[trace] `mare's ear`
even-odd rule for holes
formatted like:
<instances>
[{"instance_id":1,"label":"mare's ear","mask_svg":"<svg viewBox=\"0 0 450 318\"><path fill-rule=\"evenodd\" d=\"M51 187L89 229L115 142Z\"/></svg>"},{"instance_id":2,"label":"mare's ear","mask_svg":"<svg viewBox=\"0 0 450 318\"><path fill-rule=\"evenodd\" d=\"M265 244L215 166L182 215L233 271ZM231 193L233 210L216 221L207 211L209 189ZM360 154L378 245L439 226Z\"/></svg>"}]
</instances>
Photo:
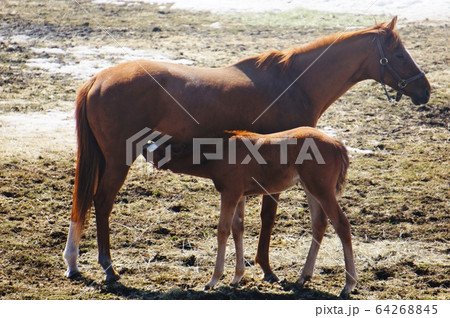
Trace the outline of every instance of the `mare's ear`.
<instances>
[{"instance_id":1,"label":"mare's ear","mask_svg":"<svg viewBox=\"0 0 450 318\"><path fill-rule=\"evenodd\" d=\"M397 16L393 16L395 17L391 20L392 21L388 23L386 27L388 30L393 31L396 25L397 21Z\"/></svg>"},{"instance_id":2,"label":"mare's ear","mask_svg":"<svg viewBox=\"0 0 450 318\"><path fill-rule=\"evenodd\" d=\"M391 48L398 42L394 41L396 37L395 34L394 30L397 22L397 16L394 16L394 17L389 23L385 22L381 24L381 30L384 35L384 45Z\"/></svg>"}]
</instances>

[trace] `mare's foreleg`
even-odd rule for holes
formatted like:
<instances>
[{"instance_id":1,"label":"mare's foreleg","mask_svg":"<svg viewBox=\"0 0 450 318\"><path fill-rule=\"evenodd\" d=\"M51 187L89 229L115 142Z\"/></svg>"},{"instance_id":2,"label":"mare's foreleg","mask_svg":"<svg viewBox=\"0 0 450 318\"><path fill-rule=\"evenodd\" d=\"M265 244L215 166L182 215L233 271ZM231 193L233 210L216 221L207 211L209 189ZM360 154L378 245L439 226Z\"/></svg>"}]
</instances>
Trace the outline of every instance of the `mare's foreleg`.
<instances>
[{"instance_id":1,"label":"mare's foreleg","mask_svg":"<svg viewBox=\"0 0 450 318\"><path fill-rule=\"evenodd\" d=\"M273 273L269 261L269 253L270 241L273 227L275 222L275 218L277 209L279 194L275 194L271 195L264 195L262 200L261 217L261 226L259 240L258 245L257 254L254 261L260 265L264 273L264 280L270 282L276 282L280 279Z\"/></svg>"}]
</instances>

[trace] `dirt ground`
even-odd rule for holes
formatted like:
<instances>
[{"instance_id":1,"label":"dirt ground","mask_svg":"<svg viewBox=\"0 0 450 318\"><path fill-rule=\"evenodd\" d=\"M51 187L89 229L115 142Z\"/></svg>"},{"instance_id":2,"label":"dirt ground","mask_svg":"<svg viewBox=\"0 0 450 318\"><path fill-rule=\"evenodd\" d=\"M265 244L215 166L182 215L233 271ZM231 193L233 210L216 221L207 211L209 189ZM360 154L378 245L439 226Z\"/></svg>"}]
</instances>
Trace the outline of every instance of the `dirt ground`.
<instances>
[{"instance_id":1,"label":"dirt ground","mask_svg":"<svg viewBox=\"0 0 450 318\"><path fill-rule=\"evenodd\" d=\"M282 194L271 246L271 263L281 282L272 284L262 281L262 271L253 261L256 250L259 227L260 197L249 197L246 212L245 253L247 268L242 282L236 289L229 286L234 268L234 246L229 240L224 278L213 291L204 292L203 287L209 280L215 261L219 197L210 180L157 171L141 160L136 162L117 198L111 218L112 257L122 279L118 283L105 284L102 270L97 263L95 224L93 215L82 240L79 262L83 277L72 282L64 277L65 266L62 256L68 228L75 165L74 100L81 84L101 68L135 58L171 60L198 66L219 67L268 50L283 49L304 44L320 36L341 31L348 25L367 27L373 24L373 17L297 10L277 13L238 13L218 15L209 13L170 10L168 6L141 5L119 6L67 1L1 1L0 18L0 299L335 299L344 284L344 270L341 246L332 227L328 228L317 262L314 277L304 290L296 291L291 289L304 263L311 238L308 206L301 188L297 186ZM319 127L334 134L350 147L351 161L347 184L340 202L351 223L359 282L352 299L450 299L449 196L449 112L450 80L447 23L429 21L407 23L400 18L399 31L405 45L425 72L432 85L432 96L428 105L414 106L406 96L398 103L388 104L379 84L369 81L358 84L333 105L320 120Z\"/></svg>"}]
</instances>

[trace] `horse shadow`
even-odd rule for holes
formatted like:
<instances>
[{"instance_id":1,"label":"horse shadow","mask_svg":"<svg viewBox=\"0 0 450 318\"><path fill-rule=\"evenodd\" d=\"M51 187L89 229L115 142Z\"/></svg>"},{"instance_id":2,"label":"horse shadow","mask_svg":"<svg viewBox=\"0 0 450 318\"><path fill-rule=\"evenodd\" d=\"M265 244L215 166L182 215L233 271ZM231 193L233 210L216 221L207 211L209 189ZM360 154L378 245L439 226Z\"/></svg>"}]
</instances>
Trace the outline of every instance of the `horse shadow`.
<instances>
[{"instance_id":1,"label":"horse shadow","mask_svg":"<svg viewBox=\"0 0 450 318\"><path fill-rule=\"evenodd\" d=\"M108 283L103 282L99 283L92 279L80 275L73 279L104 294L110 294L118 297L122 299L149 300L335 300L340 298L335 295L325 292L307 288L295 289L294 284L284 280L279 283L284 293L269 292L260 290L256 288L224 286L220 286L212 290L206 291L188 288L175 288L166 292L146 290L127 286L120 282Z\"/></svg>"}]
</instances>

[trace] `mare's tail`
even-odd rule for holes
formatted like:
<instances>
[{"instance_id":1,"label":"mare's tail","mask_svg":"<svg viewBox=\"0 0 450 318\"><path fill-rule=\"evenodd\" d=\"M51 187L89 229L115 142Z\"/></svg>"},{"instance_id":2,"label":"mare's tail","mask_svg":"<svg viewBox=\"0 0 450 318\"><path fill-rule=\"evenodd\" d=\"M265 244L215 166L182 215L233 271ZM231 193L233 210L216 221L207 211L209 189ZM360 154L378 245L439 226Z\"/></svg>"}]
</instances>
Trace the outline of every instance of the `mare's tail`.
<instances>
[{"instance_id":1,"label":"mare's tail","mask_svg":"<svg viewBox=\"0 0 450 318\"><path fill-rule=\"evenodd\" d=\"M87 117L86 108L87 97L88 93L96 79L94 76L82 86L78 93L76 101L76 113L75 111L78 148L73 197L73 202L71 218L72 222L80 222L79 225L84 225L91 208L93 199L96 191L99 177L104 164L104 159L100 149L89 125Z\"/></svg>"},{"instance_id":2,"label":"mare's tail","mask_svg":"<svg viewBox=\"0 0 450 318\"><path fill-rule=\"evenodd\" d=\"M338 142L338 146L337 147L341 157L342 165L341 169L336 185L336 193L337 195L341 194L345 184L346 176L349 164L349 159L347 150L344 144L340 142Z\"/></svg>"}]
</instances>

